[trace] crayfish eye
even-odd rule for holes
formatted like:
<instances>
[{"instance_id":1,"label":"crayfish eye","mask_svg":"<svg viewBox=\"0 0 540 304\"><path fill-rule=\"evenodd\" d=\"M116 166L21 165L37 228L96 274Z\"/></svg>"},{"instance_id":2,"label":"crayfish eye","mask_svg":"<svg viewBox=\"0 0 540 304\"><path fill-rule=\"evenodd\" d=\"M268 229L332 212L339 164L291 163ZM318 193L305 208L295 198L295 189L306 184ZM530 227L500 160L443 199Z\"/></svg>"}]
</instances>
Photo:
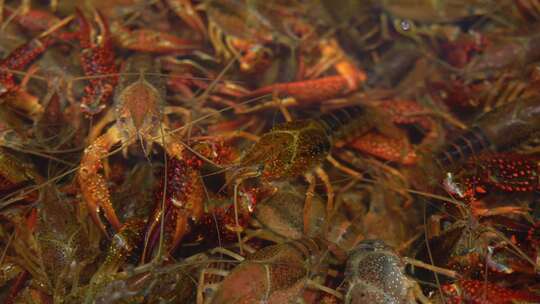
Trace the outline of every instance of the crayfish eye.
<instances>
[{"instance_id":1,"label":"crayfish eye","mask_svg":"<svg viewBox=\"0 0 540 304\"><path fill-rule=\"evenodd\" d=\"M410 31L413 26L412 22L410 20L404 19L399 22L399 27L400 25L401 30L406 31Z\"/></svg>"},{"instance_id":2,"label":"crayfish eye","mask_svg":"<svg viewBox=\"0 0 540 304\"><path fill-rule=\"evenodd\" d=\"M156 125L160 122L160 118L156 116L152 116L151 119L151 123L152 125Z\"/></svg>"},{"instance_id":3,"label":"crayfish eye","mask_svg":"<svg viewBox=\"0 0 540 304\"><path fill-rule=\"evenodd\" d=\"M128 123L128 120L129 118L125 116L120 116L122 117L119 117L118 121L119 123L124 125Z\"/></svg>"},{"instance_id":4,"label":"crayfish eye","mask_svg":"<svg viewBox=\"0 0 540 304\"><path fill-rule=\"evenodd\" d=\"M259 174L259 176L263 174L264 170L264 164L260 164L262 165L258 165L256 168L256 172L258 176Z\"/></svg>"},{"instance_id":5,"label":"crayfish eye","mask_svg":"<svg viewBox=\"0 0 540 304\"><path fill-rule=\"evenodd\" d=\"M393 26L396 31L403 35L413 37L411 36L416 34L416 27L414 23L410 20L406 19L394 19L393 22Z\"/></svg>"}]
</instances>

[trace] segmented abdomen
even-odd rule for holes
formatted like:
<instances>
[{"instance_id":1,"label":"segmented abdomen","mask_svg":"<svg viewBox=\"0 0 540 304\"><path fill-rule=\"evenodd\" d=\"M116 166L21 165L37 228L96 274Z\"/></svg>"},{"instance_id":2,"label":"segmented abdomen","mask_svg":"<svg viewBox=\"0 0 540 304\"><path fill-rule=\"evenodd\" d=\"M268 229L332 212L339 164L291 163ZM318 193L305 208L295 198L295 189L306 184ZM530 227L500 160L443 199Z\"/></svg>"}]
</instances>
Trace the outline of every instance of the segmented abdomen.
<instances>
[{"instance_id":1,"label":"segmented abdomen","mask_svg":"<svg viewBox=\"0 0 540 304\"><path fill-rule=\"evenodd\" d=\"M477 154L489 148L490 142L483 132L479 127L473 127L471 130L467 131L449 144L437 154L436 159L437 164L442 167L447 167L453 164L467 159L472 156Z\"/></svg>"},{"instance_id":2,"label":"segmented abdomen","mask_svg":"<svg viewBox=\"0 0 540 304\"><path fill-rule=\"evenodd\" d=\"M437 155L435 159L439 166L445 167L465 161L471 156L490 148L497 150L505 149L507 147L527 138L530 134L540 129L540 98L521 99L520 100L500 106L485 114L475 123L471 129L443 148Z\"/></svg>"},{"instance_id":3,"label":"segmented abdomen","mask_svg":"<svg viewBox=\"0 0 540 304\"><path fill-rule=\"evenodd\" d=\"M357 134L361 134L366 132L374 126L369 122L370 121L367 116L369 112L365 106L351 106L351 107L341 108L325 114L321 115L317 120L323 127L330 138L335 139L342 139L349 138Z\"/></svg>"}]
</instances>

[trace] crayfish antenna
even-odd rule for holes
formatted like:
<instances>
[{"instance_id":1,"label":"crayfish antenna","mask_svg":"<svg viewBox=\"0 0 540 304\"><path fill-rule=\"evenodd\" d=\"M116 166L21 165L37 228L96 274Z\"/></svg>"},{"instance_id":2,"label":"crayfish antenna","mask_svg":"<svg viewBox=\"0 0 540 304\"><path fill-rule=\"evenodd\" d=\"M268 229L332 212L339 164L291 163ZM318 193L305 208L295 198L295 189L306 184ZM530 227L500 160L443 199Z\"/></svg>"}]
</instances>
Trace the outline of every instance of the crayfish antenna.
<instances>
[{"instance_id":1,"label":"crayfish antenna","mask_svg":"<svg viewBox=\"0 0 540 304\"><path fill-rule=\"evenodd\" d=\"M225 183L220 190L221 191L229 187L237 181L242 181L248 178L261 176L261 172L257 166L246 166L239 164L235 164L225 169L233 171L229 177L228 177Z\"/></svg>"},{"instance_id":2,"label":"crayfish antenna","mask_svg":"<svg viewBox=\"0 0 540 304\"><path fill-rule=\"evenodd\" d=\"M151 160L150 157L150 153L152 150L152 144L154 144L150 141L146 141L141 133L137 133L137 137L144 155L145 157L150 164Z\"/></svg>"}]
</instances>

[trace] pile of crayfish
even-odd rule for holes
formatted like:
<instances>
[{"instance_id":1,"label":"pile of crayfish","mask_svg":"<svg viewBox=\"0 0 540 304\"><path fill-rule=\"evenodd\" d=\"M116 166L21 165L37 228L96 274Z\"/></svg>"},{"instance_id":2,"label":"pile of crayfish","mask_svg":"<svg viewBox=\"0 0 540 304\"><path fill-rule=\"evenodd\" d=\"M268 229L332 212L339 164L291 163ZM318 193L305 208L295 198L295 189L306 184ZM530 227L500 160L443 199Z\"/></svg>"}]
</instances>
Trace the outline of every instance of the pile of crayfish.
<instances>
[{"instance_id":1,"label":"pile of crayfish","mask_svg":"<svg viewBox=\"0 0 540 304\"><path fill-rule=\"evenodd\" d=\"M194 303L198 304L303 303L424 303L540 303L540 0L383 0L302 1L194 0L109 0L77 1L0 0L0 303Z\"/></svg>"}]
</instances>

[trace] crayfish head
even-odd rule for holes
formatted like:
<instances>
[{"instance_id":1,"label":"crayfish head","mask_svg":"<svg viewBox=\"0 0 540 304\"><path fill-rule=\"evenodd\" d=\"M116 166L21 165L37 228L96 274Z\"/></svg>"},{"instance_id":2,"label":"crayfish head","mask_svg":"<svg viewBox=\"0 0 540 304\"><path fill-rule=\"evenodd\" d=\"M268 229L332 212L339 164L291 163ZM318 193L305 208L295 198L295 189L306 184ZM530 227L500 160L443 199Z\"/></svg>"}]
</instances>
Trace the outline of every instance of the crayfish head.
<instances>
[{"instance_id":1,"label":"crayfish head","mask_svg":"<svg viewBox=\"0 0 540 304\"><path fill-rule=\"evenodd\" d=\"M155 129L160 122L161 114L159 110L159 104L160 95L158 91L143 78L141 77L139 80L126 87L117 97L121 104L121 106L116 110L120 120L129 121L136 130L142 132Z\"/></svg>"},{"instance_id":2,"label":"crayfish head","mask_svg":"<svg viewBox=\"0 0 540 304\"><path fill-rule=\"evenodd\" d=\"M328 155L331 145L331 141L320 124L311 120L297 120L299 121L288 122L277 126L269 132L263 135L260 139L244 156L241 161L241 165L248 166L259 165L263 167L262 172L262 177L268 180L278 180L284 178L300 176L321 162Z\"/></svg>"},{"instance_id":3,"label":"crayfish head","mask_svg":"<svg viewBox=\"0 0 540 304\"><path fill-rule=\"evenodd\" d=\"M149 65L153 62L148 58L140 56L134 56L126 65L126 72L130 73L137 72L138 74L127 74L116 88L116 93L114 99L116 119L120 130L122 130L124 139L128 139L135 136L146 139L157 136L162 116L162 111L163 91L161 87L150 75L146 75L147 71L152 71Z\"/></svg>"},{"instance_id":4,"label":"crayfish head","mask_svg":"<svg viewBox=\"0 0 540 304\"><path fill-rule=\"evenodd\" d=\"M253 172L257 172L266 179L278 179L287 175L288 164L289 164L294 152L290 148L290 143L292 139L290 134L282 133L273 133L271 132L266 134L252 147L247 152L242 158L240 162L243 171L248 170Z\"/></svg>"}]
</instances>

